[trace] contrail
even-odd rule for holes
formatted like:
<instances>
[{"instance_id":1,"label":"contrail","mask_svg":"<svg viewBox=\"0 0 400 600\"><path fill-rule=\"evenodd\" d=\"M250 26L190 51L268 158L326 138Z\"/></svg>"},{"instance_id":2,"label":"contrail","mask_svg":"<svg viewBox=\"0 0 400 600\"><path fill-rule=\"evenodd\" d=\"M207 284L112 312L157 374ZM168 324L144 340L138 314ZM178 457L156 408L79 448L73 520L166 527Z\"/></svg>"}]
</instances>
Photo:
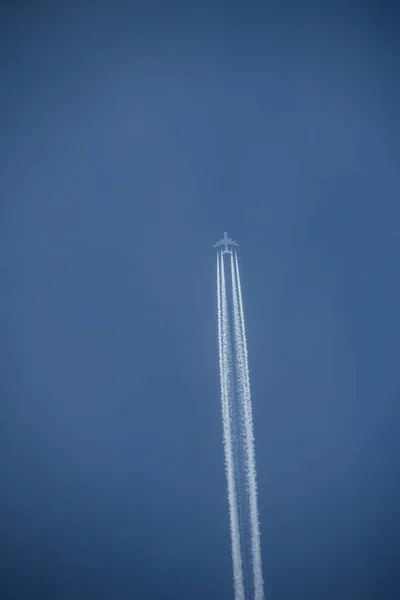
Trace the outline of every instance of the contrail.
<instances>
[{"instance_id":1,"label":"contrail","mask_svg":"<svg viewBox=\"0 0 400 600\"><path fill-rule=\"evenodd\" d=\"M229 326L223 257L217 254L217 276L218 330L219 357L222 415L225 458L225 465L228 493L233 569L235 600L245 600L243 581L243 576L237 501L235 485L234 459L232 445L230 403L231 352L229 334Z\"/></svg>"},{"instance_id":2,"label":"contrail","mask_svg":"<svg viewBox=\"0 0 400 600\"><path fill-rule=\"evenodd\" d=\"M228 489L233 570L235 600L264 600L259 521L258 513L255 456L247 345L242 295L237 255L229 251L226 245L233 242L225 235L226 239L220 241L226 246L225 251L217 253L217 278L218 334L221 396L226 473ZM225 252L231 254L230 264L231 274L231 288L227 289L225 276L224 257Z\"/></svg>"},{"instance_id":3,"label":"contrail","mask_svg":"<svg viewBox=\"0 0 400 600\"><path fill-rule=\"evenodd\" d=\"M237 255L235 251L235 260L231 254L231 262L233 297L233 306L236 344L238 349L237 353L238 369L238 378L240 382L241 401L244 411L247 485L249 498L252 565L253 571L254 600L264 600L263 580L260 535L257 496L256 472L253 425L248 357L243 304Z\"/></svg>"}]
</instances>

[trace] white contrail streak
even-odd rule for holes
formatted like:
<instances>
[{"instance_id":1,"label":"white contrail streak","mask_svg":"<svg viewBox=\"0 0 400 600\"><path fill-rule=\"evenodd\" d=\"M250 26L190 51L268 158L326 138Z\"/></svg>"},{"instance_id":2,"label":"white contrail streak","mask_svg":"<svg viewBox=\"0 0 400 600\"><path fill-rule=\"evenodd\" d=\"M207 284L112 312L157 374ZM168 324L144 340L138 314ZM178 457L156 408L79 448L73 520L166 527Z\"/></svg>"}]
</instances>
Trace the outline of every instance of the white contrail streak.
<instances>
[{"instance_id":1,"label":"white contrail streak","mask_svg":"<svg viewBox=\"0 0 400 600\"><path fill-rule=\"evenodd\" d=\"M264 600L261 552L259 522L257 500L257 490L253 427L248 357L242 296L238 263L236 252L234 260L231 254L232 297L236 358L236 366L239 400L243 414L244 427L245 465L247 481L247 490L249 498L249 511L251 543L251 552L253 576L254 600Z\"/></svg>"},{"instance_id":2,"label":"white contrail streak","mask_svg":"<svg viewBox=\"0 0 400 600\"><path fill-rule=\"evenodd\" d=\"M225 466L227 483L232 551L233 573L235 600L245 600L244 592L242 558L241 553L239 521L235 483L235 475L233 451L232 446L230 404L231 385L230 381L231 375L231 348L229 336L229 325L225 278L223 255L217 252L217 295L218 317L218 337L221 396L224 448L225 456Z\"/></svg>"},{"instance_id":3,"label":"white contrail streak","mask_svg":"<svg viewBox=\"0 0 400 600\"><path fill-rule=\"evenodd\" d=\"M228 493L234 588L235 600L264 600L259 519L258 513L256 473L253 426L247 346L242 295L237 255L230 251L231 289L228 289L225 277L224 252L217 252L217 295L219 360L225 465Z\"/></svg>"}]
</instances>

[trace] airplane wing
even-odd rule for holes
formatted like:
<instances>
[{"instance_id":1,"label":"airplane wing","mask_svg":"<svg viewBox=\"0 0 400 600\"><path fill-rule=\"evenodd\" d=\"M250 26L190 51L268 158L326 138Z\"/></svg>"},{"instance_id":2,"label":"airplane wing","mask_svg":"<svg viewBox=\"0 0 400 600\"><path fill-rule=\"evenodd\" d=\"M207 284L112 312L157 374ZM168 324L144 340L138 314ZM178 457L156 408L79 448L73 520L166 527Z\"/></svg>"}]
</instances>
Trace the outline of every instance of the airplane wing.
<instances>
[{"instance_id":1,"label":"airplane wing","mask_svg":"<svg viewBox=\"0 0 400 600\"><path fill-rule=\"evenodd\" d=\"M225 236L225 237L218 241L213 247L226 246L226 247L231 246L239 246L239 244L235 241Z\"/></svg>"}]
</instances>

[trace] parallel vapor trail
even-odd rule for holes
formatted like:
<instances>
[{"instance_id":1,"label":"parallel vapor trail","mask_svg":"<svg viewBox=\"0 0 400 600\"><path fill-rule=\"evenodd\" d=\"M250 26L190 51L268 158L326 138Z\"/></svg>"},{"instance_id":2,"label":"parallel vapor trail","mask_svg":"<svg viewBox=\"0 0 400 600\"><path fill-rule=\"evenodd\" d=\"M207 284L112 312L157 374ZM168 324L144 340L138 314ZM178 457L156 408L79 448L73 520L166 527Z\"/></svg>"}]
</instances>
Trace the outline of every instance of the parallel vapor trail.
<instances>
[{"instance_id":1,"label":"parallel vapor trail","mask_svg":"<svg viewBox=\"0 0 400 600\"><path fill-rule=\"evenodd\" d=\"M231 274L232 306L231 305L235 360L235 396L234 401L237 407L236 418L239 432L238 447L236 456L239 463L239 468L236 472L238 477L236 482L241 506L240 517L243 536L241 543L246 598L254 598L255 582L251 574L254 562L252 541L254 536L251 525L250 510L250 492L252 481L250 465L251 443L249 432L248 414L246 405L247 395L247 387L245 357L240 316L238 292L233 257L231 253L230 262Z\"/></svg>"},{"instance_id":2,"label":"parallel vapor trail","mask_svg":"<svg viewBox=\"0 0 400 600\"><path fill-rule=\"evenodd\" d=\"M225 252L219 252L217 256L217 276L218 336L222 412L226 475L227 479L231 537L235 600L264 600L260 534L257 498L256 470L248 356L242 295L237 255L230 251L231 286L227 286L225 275L224 256Z\"/></svg>"},{"instance_id":3,"label":"parallel vapor trail","mask_svg":"<svg viewBox=\"0 0 400 600\"><path fill-rule=\"evenodd\" d=\"M237 255L235 251L235 261L231 255L231 261L233 292L234 297L233 301L235 318L235 330L237 321L239 321L240 327L240 340L239 344L240 348L240 357L241 363L240 368L243 372L240 377L243 378L243 405L245 417L246 439L246 454L247 462L246 467L249 498L252 557L254 592L254 596L255 600L264 600L263 578L262 567L260 533L257 497L256 465L255 461L254 438L248 358L247 342L246 337L244 312Z\"/></svg>"},{"instance_id":4,"label":"parallel vapor trail","mask_svg":"<svg viewBox=\"0 0 400 600\"><path fill-rule=\"evenodd\" d=\"M231 387L230 383L231 373L231 351L229 335L229 325L223 257L217 254L217 277L218 333L221 397L226 477L227 481L232 553L235 600L245 600L244 591L242 561L240 542L240 535L237 500L235 484L235 470L232 444L230 402Z\"/></svg>"}]
</instances>

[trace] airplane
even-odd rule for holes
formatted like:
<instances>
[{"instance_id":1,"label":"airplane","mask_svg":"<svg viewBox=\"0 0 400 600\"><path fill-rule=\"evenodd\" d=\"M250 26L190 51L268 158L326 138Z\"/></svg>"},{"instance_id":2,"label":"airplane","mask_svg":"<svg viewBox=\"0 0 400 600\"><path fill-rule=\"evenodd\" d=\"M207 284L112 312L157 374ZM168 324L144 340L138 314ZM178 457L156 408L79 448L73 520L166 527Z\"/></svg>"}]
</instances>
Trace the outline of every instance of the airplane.
<instances>
[{"instance_id":1,"label":"airplane","mask_svg":"<svg viewBox=\"0 0 400 600\"><path fill-rule=\"evenodd\" d=\"M224 237L216 243L213 247L215 248L221 246L225 246L224 250L222 251L222 255L223 254L227 253L232 254L232 251L228 249L228 246L239 246L239 244L235 241L227 237L227 233L225 231L224 233Z\"/></svg>"}]
</instances>

